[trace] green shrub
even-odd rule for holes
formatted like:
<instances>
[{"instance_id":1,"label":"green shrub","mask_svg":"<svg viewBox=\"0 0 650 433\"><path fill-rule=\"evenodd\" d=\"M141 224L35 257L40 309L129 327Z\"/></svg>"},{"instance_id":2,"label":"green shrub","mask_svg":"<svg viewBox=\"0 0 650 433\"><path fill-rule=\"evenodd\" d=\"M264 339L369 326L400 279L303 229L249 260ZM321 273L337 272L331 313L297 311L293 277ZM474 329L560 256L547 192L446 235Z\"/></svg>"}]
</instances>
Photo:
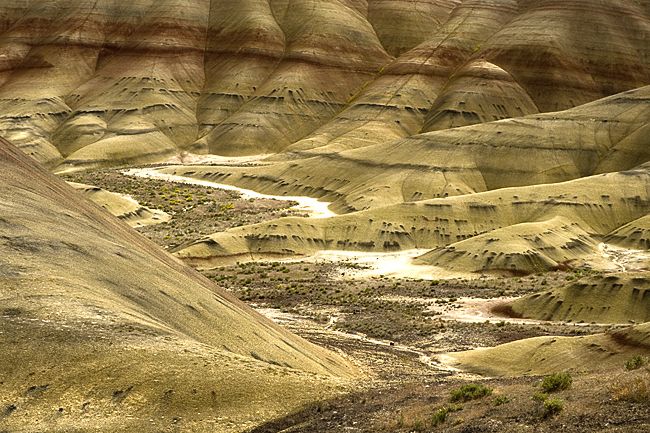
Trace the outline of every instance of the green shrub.
<instances>
[{"instance_id":1,"label":"green shrub","mask_svg":"<svg viewBox=\"0 0 650 433\"><path fill-rule=\"evenodd\" d=\"M542 390L547 393L556 392L568 389L572 383L572 379L571 375L567 372L561 372L552 374L543 378L541 385Z\"/></svg>"},{"instance_id":2,"label":"green shrub","mask_svg":"<svg viewBox=\"0 0 650 433\"><path fill-rule=\"evenodd\" d=\"M560 399L556 398L552 398L546 400L543 405L543 413L544 419L555 415L559 413L563 410L564 402Z\"/></svg>"},{"instance_id":3,"label":"green shrub","mask_svg":"<svg viewBox=\"0 0 650 433\"><path fill-rule=\"evenodd\" d=\"M634 370L646 365L648 363L648 359L645 357L638 355L637 355L625 362L625 368L628 370Z\"/></svg>"},{"instance_id":4,"label":"green shrub","mask_svg":"<svg viewBox=\"0 0 650 433\"><path fill-rule=\"evenodd\" d=\"M539 402L543 402L547 400L548 399L548 395L545 393L541 392L537 392L532 396L532 400Z\"/></svg>"},{"instance_id":5,"label":"green shrub","mask_svg":"<svg viewBox=\"0 0 650 433\"><path fill-rule=\"evenodd\" d=\"M510 401L510 400L507 396L503 395L499 396L497 396L494 400L494 405L497 406L498 406L509 403Z\"/></svg>"},{"instance_id":6,"label":"green shrub","mask_svg":"<svg viewBox=\"0 0 650 433\"><path fill-rule=\"evenodd\" d=\"M444 407L439 409L433 414L431 422L433 426L437 426L445 422L448 416L449 412L448 407Z\"/></svg>"},{"instance_id":7,"label":"green shrub","mask_svg":"<svg viewBox=\"0 0 650 433\"><path fill-rule=\"evenodd\" d=\"M451 402L463 401L464 402L481 398L489 395L492 393L492 389L483 385L479 384L468 384L460 387L459 389L452 391L451 396Z\"/></svg>"},{"instance_id":8,"label":"green shrub","mask_svg":"<svg viewBox=\"0 0 650 433\"><path fill-rule=\"evenodd\" d=\"M443 423L447 420L449 413L456 412L462 410L462 405L449 405L436 410L433 415L431 421L432 426L437 426Z\"/></svg>"}]
</instances>

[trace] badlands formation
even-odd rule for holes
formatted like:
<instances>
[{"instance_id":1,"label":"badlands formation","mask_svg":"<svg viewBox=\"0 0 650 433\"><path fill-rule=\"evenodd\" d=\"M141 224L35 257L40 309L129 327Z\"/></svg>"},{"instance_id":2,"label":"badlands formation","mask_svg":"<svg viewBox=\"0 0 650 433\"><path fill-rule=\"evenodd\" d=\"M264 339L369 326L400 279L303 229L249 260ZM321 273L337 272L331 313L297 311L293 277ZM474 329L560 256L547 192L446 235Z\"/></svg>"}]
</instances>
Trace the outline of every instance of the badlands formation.
<instances>
[{"instance_id":1,"label":"badlands formation","mask_svg":"<svg viewBox=\"0 0 650 433\"><path fill-rule=\"evenodd\" d=\"M373 398L405 381L402 358L416 356L418 374L445 390L469 372L488 376L516 394L528 376L568 371L585 375L575 385L579 390L635 359L641 369L631 380L634 397L641 406L619 407L627 417L622 430L611 430L609 420L589 431L641 431L648 426L650 327L650 0L641 0L81 0L4 0L0 5L0 305L0 431L174 431L182 426L187 431L425 431L439 426L429 416L422 422L407 403L397 403L401 421L370 418ZM320 267L306 260L325 251L355 257L419 254L404 267L425 269L434 281L409 293L417 278L397 280L388 293L383 276L360 283L330 277L361 265L342 263L313 278L301 274ZM485 330L468 331L457 312L455 325L443 324L429 304L450 303L465 295L481 298L472 279L484 281L494 305L487 318L502 321L491 340ZM450 431L523 431L532 425L581 432L581 419L605 412L593 391L579 416L561 415L555 427L544 426L550 416L521 415L522 423L490 430L491 412L469 410ZM370 306L383 305L372 321L398 322L408 315L419 336L427 329L453 329L458 344L436 350L445 337L399 338L355 322L364 335L340 331L372 310ZM242 201L214 203L164 186L181 180L202 198L200 187L243 191ZM270 211L247 225L230 211L253 212L258 200L294 200L281 212ZM259 262L289 276L267 280L268 269L228 287L223 281L232 272L252 273ZM379 367L357 353L364 343L389 354ZM167 226L183 236L158 245L136 232L160 234ZM365 394L360 408L335 399L350 390ZM265 318L236 297L249 301L276 321L284 317L294 334ZM105 180L136 175L133 190ZM205 232L205 216L218 218L223 230ZM324 400L331 399L333 423L328 424ZM337 301L322 300L326 281ZM277 259L305 269L278 268ZM360 301L373 290L378 291L367 306ZM459 276L448 284L435 278Z\"/></svg>"}]
</instances>

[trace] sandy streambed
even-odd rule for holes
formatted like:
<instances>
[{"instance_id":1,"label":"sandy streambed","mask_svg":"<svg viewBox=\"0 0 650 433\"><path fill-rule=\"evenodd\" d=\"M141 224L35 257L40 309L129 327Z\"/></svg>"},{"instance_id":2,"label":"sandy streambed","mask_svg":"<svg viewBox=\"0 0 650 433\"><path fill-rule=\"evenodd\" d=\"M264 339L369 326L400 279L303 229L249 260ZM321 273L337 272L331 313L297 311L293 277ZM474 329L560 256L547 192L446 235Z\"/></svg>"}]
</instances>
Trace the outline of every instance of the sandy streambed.
<instances>
[{"instance_id":1,"label":"sandy streambed","mask_svg":"<svg viewBox=\"0 0 650 433\"><path fill-rule=\"evenodd\" d=\"M329 209L330 203L319 200L315 198L303 196L290 196L262 194L255 191L230 185L203 180L182 176L161 173L154 168L139 168L122 171L124 175L146 178L162 180L170 182L180 183L214 188L239 192L244 198L261 199L274 199L276 200L298 202L299 203L291 208L307 213L311 218L327 218L338 215Z\"/></svg>"}]
</instances>

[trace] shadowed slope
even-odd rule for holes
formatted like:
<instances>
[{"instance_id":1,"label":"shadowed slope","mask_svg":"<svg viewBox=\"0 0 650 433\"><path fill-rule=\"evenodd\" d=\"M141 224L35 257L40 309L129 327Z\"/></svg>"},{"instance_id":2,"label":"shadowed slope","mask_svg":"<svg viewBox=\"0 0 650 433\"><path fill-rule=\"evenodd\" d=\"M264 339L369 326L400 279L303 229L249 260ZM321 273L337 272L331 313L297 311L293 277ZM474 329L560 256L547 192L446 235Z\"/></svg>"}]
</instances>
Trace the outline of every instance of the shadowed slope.
<instances>
[{"instance_id":1,"label":"shadowed slope","mask_svg":"<svg viewBox=\"0 0 650 433\"><path fill-rule=\"evenodd\" d=\"M607 237L607 241L623 247L644 250L650 249L650 214L631 222L609 234Z\"/></svg>"},{"instance_id":2,"label":"shadowed slope","mask_svg":"<svg viewBox=\"0 0 650 433\"><path fill-rule=\"evenodd\" d=\"M172 423L171 417L181 417L193 431L237 431L329 393L345 378L352 378L356 372L342 357L317 347L281 329L229 295L214 288L208 280L183 265L99 207L82 199L72 188L40 168L14 147L0 140L0 252L1 344L5 349L0 365L3 404L18 407L1 422L9 428L27 425L40 430L69 431L72 427L92 430L145 428L147 432Z\"/></svg>"}]
</instances>

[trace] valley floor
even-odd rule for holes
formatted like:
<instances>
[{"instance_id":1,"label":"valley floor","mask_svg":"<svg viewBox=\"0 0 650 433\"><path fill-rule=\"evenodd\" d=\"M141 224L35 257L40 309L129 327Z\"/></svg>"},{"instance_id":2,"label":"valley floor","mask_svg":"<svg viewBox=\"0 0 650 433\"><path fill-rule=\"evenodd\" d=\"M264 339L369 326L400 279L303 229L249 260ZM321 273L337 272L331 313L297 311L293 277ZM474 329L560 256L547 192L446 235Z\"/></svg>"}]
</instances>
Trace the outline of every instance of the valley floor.
<instances>
[{"instance_id":1,"label":"valley floor","mask_svg":"<svg viewBox=\"0 0 650 433\"><path fill-rule=\"evenodd\" d=\"M356 392L332 401L321 402L291 416L260 427L254 432L402 432L435 430L461 432L602 432L650 431L650 371L646 368L629 371L623 365L603 383L602 376L585 374L574 377L573 387L559 394L565 407L556 416L545 414L543 403L532 398L538 392L539 377L507 378L486 378L459 372L446 365L443 353L490 346L536 336L571 336L598 333L620 325L531 321L502 317L492 310L509 298L559 286L593 271L584 270L515 277L442 275L437 279L409 278L386 267L378 272L371 260L348 260L339 256L272 262L245 263L204 271L205 275L267 316L310 341L346 354L369 375L370 380ZM295 203L267 197L243 197L236 191L219 190L202 185L169 183L159 179L126 176L116 169L65 176L66 180L95 185L111 191L130 195L143 205L170 213L171 222L138 228L140 232L172 252L199 237L233 227L265 221L284 215L301 215L306 211L294 207ZM450 403L450 392L469 382L481 383L493 390L490 396L460 404Z\"/></svg>"}]
</instances>

